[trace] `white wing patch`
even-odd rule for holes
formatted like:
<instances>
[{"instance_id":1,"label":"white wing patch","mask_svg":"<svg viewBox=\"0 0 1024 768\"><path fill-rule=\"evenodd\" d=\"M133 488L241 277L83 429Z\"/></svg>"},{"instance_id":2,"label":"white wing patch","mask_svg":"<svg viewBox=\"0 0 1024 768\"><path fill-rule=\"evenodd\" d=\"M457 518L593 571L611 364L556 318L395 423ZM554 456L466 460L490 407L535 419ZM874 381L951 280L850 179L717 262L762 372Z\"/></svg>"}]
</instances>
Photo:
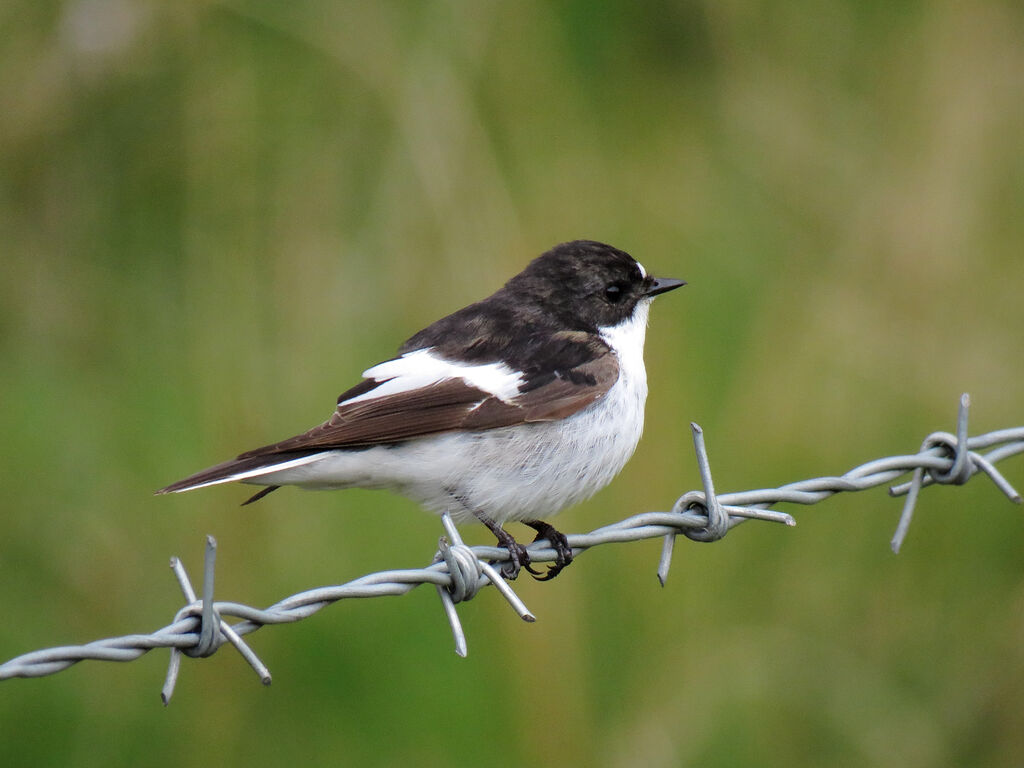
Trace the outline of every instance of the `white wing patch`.
<instances>
[{"instance_id":1,"label":"white wing patch","mask_svg":"<svg viewBox=\"0 0 1024 768\"><path fill-rule=\"evenodd\" d=\"M384 383L370 391L344 401L347 404L368 400L423 388L446 379L461 378L469 385L488 393L507 403L517 396L523 375L503 363L474 364L454 362L442 359L433 353L430 347L406 353L398 358L384 362L364 371L363 376Z\"/></svg>"}]
</instances>

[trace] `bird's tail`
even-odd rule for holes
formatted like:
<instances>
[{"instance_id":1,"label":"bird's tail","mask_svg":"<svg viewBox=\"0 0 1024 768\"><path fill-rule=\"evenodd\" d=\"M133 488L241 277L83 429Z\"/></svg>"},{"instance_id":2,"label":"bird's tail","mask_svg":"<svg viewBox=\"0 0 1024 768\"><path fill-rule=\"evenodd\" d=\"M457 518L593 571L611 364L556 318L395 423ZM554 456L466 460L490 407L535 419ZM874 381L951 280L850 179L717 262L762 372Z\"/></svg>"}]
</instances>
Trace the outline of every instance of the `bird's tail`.
<instances>
[{"instance_id":1,"label":"bird's tail","mask_svg":"<svg viewBox=\"0 0 1024 768\"><path fill-rule=\"evenodd\" d=\"M315 460L318 452L300 452L257 455L247 455L218 464L196 473L156 491L157 494L177 493L213 485L231 482L246 482L259 485L274 485L271 481L262 484L260 478L274 473L303 465ZM271 491L265 490L249 501L254 501Z\"/></svg>"}]
</instances>

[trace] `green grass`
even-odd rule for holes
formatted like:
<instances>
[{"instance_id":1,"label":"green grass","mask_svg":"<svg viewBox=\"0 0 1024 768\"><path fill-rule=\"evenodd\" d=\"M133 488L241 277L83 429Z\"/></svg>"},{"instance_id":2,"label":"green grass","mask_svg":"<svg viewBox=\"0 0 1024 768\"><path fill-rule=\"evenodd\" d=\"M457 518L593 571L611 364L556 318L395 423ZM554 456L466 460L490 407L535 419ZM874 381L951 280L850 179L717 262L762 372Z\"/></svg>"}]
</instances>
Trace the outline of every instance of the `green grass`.
<instances>
[{"instance_id":1,"label":"green grass","mask_svg":"<svg viewBox=\"0 0 1024 768\"><path fill-rule=\"evenodd\" d=\"M958 394L970 391L974 432L1022 424L1024 417L1024 217L1023 14L1016 3L239 3L136 5L126 0L80 0L68 4L15 2L0 13L0 583L4 618L0 656L160 627L181 603L166 558L181 554L198 580L204 534L219 538L218 597L263 606L302 589L429 560L441 526L410 503L382 493L309 494L287 489L243 510L238 487L153 499L150 491L203 466L318 423L361 371L432 319L488 293L543 249L576 236L606 240L635 254L653 273L686 278L691 285L656 304L647 347L651 391L646 434L635 458L609 490L557 520L577 532L644 510L663 509L698 483L687 423L703 424L719 491L741 490L843 471L872 457L913 451L928 431L953 428ZM926 491L902 555L887 552L900 505L880 490L795 510L798 528L746 525L712 547L680 541L668 587L656 586L657 542L592 551L553 583L516 585L539 622L525 626L491 590L461 608L471 655L457 659L434 592L336 606L299 625L262 630L251 641L276 677L267 691L230 651L186 666L170 708L159 706L165 653L122 666L87 662L49 679L0 683L0 764L15 765L463 764L1013 766L1024 751L1020 510L979 481ZM1008 460L1006 477L1024 489L1020 459Z\"/></svg>"}]
</instances>

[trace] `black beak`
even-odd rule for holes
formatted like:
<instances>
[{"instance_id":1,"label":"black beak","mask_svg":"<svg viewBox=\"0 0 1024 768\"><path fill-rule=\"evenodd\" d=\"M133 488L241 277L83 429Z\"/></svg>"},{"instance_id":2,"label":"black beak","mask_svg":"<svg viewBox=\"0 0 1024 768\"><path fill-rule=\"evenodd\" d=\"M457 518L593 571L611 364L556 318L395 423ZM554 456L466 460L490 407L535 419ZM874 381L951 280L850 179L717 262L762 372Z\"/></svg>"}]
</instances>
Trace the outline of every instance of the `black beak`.
<instances>
[{"instance_id":1,"label":"black beak","mask_svg":"<svg viewBox=\"0 0 1024 768\"><path fill-rule=\"evenodd\" d=\"M646 296L653 296L670 291L687 284L685 280L681 280L669 278L654 278L652 285L645 293Z\"/></svg>"}]
</instances>

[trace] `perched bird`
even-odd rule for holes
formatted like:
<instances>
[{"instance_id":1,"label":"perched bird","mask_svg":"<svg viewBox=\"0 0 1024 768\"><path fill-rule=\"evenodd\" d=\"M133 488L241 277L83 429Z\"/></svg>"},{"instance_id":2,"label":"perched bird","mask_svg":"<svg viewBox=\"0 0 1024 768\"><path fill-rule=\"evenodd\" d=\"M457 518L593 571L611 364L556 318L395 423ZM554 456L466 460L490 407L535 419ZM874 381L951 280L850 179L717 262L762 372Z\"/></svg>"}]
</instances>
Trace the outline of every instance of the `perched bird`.
<instances>
[{"instance_id":1,"label":"perched bird","mask_svg":"<svg viewBox=\"0 0 1024 768\"><path fill-rule=\"evenodd\" d=\"M295 437L249 451L167 486L156 493L179 492L232 481L265 486L247 504L286 484L311 489L373 488L396 491L437 513L449 512L456 522L478 519L494 533L511 558L502 575L514 579L522 566L536 577L553 578L573 559L566 538L543 519L587 498L608 484L629 460L642 434L647 385L643 351L649 308L654 297L686 284L681 280L652 277L631 255L603 243L581 240L560 244L538 257L491 296L440 319L406 341L394 357L363 372L364 380L341 395L330 420ZM558 558L545 575L531 567L527 551L501 526L507 521L521 521L551 541Z\"/></svg>"}]
</instances>

